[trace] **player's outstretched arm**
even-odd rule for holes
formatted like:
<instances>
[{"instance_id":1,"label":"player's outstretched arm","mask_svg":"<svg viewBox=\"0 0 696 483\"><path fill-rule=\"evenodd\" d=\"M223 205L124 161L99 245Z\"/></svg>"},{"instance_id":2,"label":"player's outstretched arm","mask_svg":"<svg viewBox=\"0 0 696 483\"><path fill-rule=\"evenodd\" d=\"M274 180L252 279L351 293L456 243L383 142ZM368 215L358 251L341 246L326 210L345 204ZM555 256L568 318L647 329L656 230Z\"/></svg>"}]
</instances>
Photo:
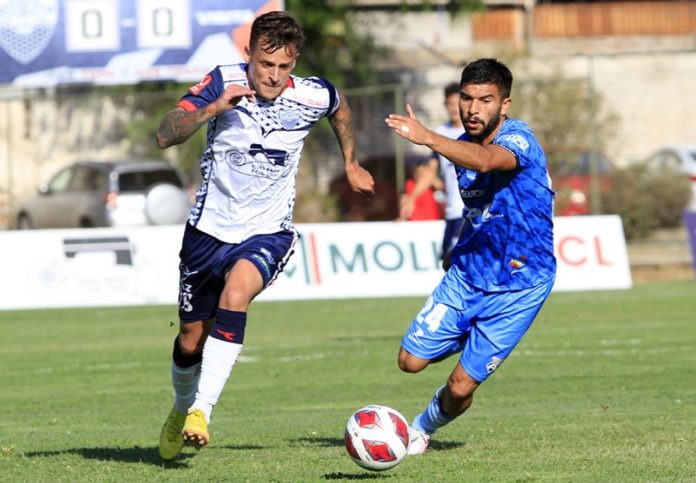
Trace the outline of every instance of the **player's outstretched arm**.
<instances>
[{"instance_id":1,"label":"player's outstretched arm","mask_svg":"<svg viewBox=\"0 0 696 483\"><path fill-rule=\"evenodd\" d=\"M407 115L390 114L385 120L386 124L399 136L419 145L424 145L444 156L455 164L480 172L486 172L499 170L504 171L515 169L517 165L517 160L509 151L499 146L490 144L485 146L473 142L454 140L427 129L417 118L411 106L407 104L406 109Z\"/></svg>"},{"instance_id":2,"label":"player's outstretched arm","mask_svg":"<svg viewBox=\"0 0 696 483\"><path fill-rule=\"evenodd\" d=\"M374 194L374 181L372 175L366 170L360 166L355 156L355 143L354 132L352 124L352 113L348 104L343 95L339 95L339 106L335 113L329 117L329 121L338 141L344 160L345 170L348 181L354 191L369 195Z\"/></svg>"},{"instance_id":3,"label":"player's outstretched arm","mask_svg":"<svg viewBox=\"0 0 696 483\"><path fill-rule=\"evenodd\" d=\"M203 125L212 118L235 107L243 98L247 98L252 103L255 99L255 91L243 86L233 84L227 87L219 97L212 103L195 110L189 111L177 106L164 115L156 135L157 145L162 149L185 142Z\"/></svg>"}]
</instances>

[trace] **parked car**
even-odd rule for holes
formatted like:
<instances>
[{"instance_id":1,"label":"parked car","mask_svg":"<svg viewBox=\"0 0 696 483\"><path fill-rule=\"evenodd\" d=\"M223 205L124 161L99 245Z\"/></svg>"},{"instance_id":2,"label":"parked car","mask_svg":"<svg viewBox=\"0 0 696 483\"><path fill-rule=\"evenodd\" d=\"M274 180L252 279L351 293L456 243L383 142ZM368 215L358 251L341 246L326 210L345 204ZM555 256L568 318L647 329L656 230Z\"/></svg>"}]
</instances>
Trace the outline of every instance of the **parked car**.
<instances>
[{"instance_id":1,"label":"parked car","mask_svg":"<svg viewBox=\"0 0 696 483\"><path fill-rule=\"evenodd\" d=\"M552 181L552 188L556 192L555 207L555 214L560 216L587 215L592 213L591 192L591 167L592 153L588 151L580 151L559 157L554 160L550 174ZM602 153L596 153L597 158L597 172L600 189L607 189L609 185L609 174L616 169L613 163Z\"/></svg>"},{"instance_id":2,"label":"parked car","mask_svg":"<svg viewBox=\"0 0 696 483\"><path fill-rule=\"evenodd\" d=\"M692 195L688 209L696 212L696 145L668 145L660 148L648 157L645 162L646 166L649 171L660 172L671 170L684 174L691 181Z\"/></svg>"},{"instance_id":3,"label":"parked car","mask_svg":"<svg viewBox=\"0 0 696 483\"><path fill-rule=\"evenodd\" d=\"M178 170L165 161L139 161L97 162L78 162L61 170L47 183L39 186L39 193L21 204L15 216L17 229L91 227L121 227L180 223L186 219L191 206L191 200L184 178Z\"/></svg>"}]
</instances>

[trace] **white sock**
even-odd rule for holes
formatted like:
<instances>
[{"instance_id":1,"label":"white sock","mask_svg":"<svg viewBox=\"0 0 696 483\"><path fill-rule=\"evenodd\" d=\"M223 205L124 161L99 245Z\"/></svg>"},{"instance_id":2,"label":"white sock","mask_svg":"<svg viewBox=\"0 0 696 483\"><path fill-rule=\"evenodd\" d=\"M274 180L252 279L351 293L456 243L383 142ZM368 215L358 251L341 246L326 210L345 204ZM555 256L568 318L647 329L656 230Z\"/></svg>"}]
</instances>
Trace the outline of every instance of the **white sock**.
<instances>
[{"instance_id":1,"label":"white sock","mask_svg":"<svg viewBox=\"0 0 696 483\"><path fill-rule=\"evenodd\" d=\"M194 401L195 397L198 379L201 364L198 363L190 367L183 368L178 366L172 362L171 372L172 370L172 382L175 393L175 407L178 412L186 414L189 408Z\"/></svg>"},{"instance_id":2,"label":"white sock","mask_svg":"<svg viewBox=\"0 0 696 483\"><path fill-rule=\"evenodd\" d=\"M236 362L241 352L243 345L224 341L209 336L206 340L203 351L200 375L195 400L189 409L197 409L202 410L209 424L212 408L217 402Z\"/></svg>"}]
</instances>

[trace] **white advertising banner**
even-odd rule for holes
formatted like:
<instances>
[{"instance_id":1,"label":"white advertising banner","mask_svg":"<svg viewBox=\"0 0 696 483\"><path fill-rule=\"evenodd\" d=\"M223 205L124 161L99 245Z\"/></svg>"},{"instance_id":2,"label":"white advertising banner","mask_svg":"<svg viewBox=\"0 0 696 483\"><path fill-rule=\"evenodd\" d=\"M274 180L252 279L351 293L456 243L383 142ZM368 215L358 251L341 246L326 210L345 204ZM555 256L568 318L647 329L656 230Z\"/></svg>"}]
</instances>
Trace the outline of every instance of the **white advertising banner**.
<instances>
[{"instance_id":1,"label":"white advertising banner","mask_svg":"<svg viewBox=\"0 0 696 483\"><path fill-rule=\"evenodd\" d=\"M84 229L5 232L0 234L0 258L4 276L0 278L0 309L159 304L175 304L178 297L178 253L184 226L165 226L122 229ZM403 296L426 296L444 275L440 268L439 249L444 222L438 221L427 222L401 222L302 224L296 227L302 236L295 247L295 253L279 278L258 299L271 300ZM558 273L554 290L622 289L631 287L631 276L621 221L617 216L555 218L555 249L558 262Z\"/></svg>"},{"instance_id":2,"label":"white advertising banner","mask_svg":"<svg viewBox=\"0 0 696 483\"><path fill-rule=\"evenodd\" d=\"M554 219L554 242L557 261L557 274L554 290L559 291L612 289L629 289L632 285L631 272L621 218L617 215L606 215L604 216L590 216L558 217Z\"/></svg>"}]
</instances>

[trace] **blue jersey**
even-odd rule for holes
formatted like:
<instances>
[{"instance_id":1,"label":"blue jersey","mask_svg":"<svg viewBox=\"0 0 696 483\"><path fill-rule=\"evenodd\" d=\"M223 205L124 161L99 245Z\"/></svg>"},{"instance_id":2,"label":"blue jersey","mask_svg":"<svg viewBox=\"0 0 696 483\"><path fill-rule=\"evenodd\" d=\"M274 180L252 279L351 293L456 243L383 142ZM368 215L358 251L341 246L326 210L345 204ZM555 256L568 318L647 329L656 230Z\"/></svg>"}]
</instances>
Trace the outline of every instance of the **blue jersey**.
<instances>
[{"instance_id":1,"label":"blue jersey","mask_svg":"<svg viewBox=\"0 0 696 483\"><path fill-rule=\"evenodd\" d=\"M305 138L309 132L323 117L332 115L339 107L339 94L335 87L326 80L315 77L304 78L291 75L283 92L276 98L270 101L257 97L255 103L243 98L234 108L211 119L208 124L207 147L201 158L202 182L196 194L196 201L188 221L199 230L227 243L239 243L256 235L273 233L292 229L292 212L295 200L295 180ZM230 84L238 84L249 88L245 64L218 66L183 97L178 106L191 111L214 102Z\"/></svg>"},{"instance_id":2,"label":"blue jersey","mask_svg":"<svg viewBox=\"0 0 696 483\"><path fill-rule=\"evenodd\" d=\"M492 143L510 151L517 159L518 167L511 171L482 173L456 166L460 193L464 202L464 224L460 239L452 254L452 263L460 269L469 283L482 290L491 292L523 289L537 286L554 278L556 267L553 244L553 192L548 174L545 154L530 128L522 121L515 119L505 119ZM470 137L465 133L458 139L468 141Z\"/></svg>"}]
</instances>

